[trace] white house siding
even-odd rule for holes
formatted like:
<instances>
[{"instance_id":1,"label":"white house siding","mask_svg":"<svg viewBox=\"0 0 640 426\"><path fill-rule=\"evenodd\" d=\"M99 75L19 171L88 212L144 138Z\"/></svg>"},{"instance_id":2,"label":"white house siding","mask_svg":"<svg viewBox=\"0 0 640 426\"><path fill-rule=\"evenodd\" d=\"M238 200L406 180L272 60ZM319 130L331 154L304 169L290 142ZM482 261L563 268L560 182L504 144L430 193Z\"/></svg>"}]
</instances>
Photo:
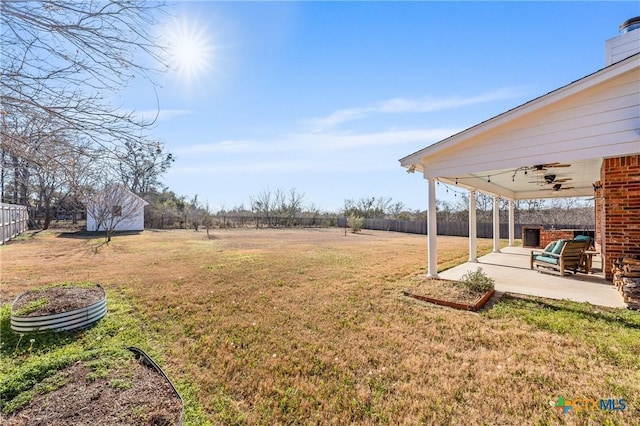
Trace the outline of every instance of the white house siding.
<instances>
[{"instance_id":1,"label":"white house siding","mask_svg":"<svg viewBox=\"0 0 640 426\"><path fill-rule=\"evenodd\" d=\"M525 107L520 115L510 119L506 119L504 123L471 130L460 143L446 145L432 153L428 147L424 154L430 157L425 167L425 177L451 176L464 172L471 173L502 168L515 168L525 165L579 160L621 155L640 151L638 132L640 125L640 98L639 69L637 64L625 72L567 96L530 110ZM420 152L402 160L419 161ZM640 56L636 60L640 64Z\"/></svg>"},{"instance_id":2,"label":"white house siding","mask_svg":"<svg viewBox=\"0 0 640 426\"><path fill-rule=\"evenodd\" d=\"M607 66L624 59L636 53L640 52L640 30L636 30L623 34L605 41L605 66Z\"/></svg>"},{"instance_id":3,"label":"white house siding","mask_svg":"<svg viewBox=\"0 0 640 426\"><path fill-rule=\"evenodd\" d=\"M122 219L116 219L117 222L114 231L140 231L144 230L144 206L148 205L148 203L133 193L126 189L125 190L130 198L129 200L123 202L122 210ZM87 231L104 231L101 226L99 230L96 219L93 217L91 205L87 207ZM110 220L107 217L107 222Z\"/></svg>"},{"instance_id":4,"label":"white house siding","mask_svg":"<svg viewBox=\"0 0 640 426\"><path fill-rule=\"evenodd\" d=\"M128 217L119 222L115 227L115 231L139 231L144 230L144 207L141 207L137 212L133 213ZM92 215L87 214L87 231L104 231L104 229L97 229L97 224L95 220Z\"/></svg>"},{"instance_id":5,"label":"white house siding","mask_svg":"<svg viewBox=\"0 0 640 426\"><path fill-rule=\"evenodd\" d=\"M91 214L87 213L87 217L86 224L87 231L93 232L97 230L97 225L95 220Z\"/></svg>"}]
</instances>

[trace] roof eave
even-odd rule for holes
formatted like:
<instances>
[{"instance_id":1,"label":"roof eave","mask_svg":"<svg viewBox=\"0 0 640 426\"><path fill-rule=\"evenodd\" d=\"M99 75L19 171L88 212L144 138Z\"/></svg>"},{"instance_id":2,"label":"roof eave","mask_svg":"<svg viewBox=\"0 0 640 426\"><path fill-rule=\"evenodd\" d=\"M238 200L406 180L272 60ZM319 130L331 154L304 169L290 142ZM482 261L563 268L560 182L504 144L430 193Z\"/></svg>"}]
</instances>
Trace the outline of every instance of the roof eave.
<instances>
[{"instance_id":1,"label":"roof eave","mask_svg":"<svg viewBox=\"0 0 640 426\"><path fill-rule=\"evenodd\" d=\"M422 149L400 159L399 161L402 167L410 168L414 165L420 165L423 158L428 155L432 155L450 147L465 139L476 136L521 116L530 113L573 94L633 69L640 67L640 52L632 56L603 68L577 80L502 113Z\"/></svg>"}]
</instances>

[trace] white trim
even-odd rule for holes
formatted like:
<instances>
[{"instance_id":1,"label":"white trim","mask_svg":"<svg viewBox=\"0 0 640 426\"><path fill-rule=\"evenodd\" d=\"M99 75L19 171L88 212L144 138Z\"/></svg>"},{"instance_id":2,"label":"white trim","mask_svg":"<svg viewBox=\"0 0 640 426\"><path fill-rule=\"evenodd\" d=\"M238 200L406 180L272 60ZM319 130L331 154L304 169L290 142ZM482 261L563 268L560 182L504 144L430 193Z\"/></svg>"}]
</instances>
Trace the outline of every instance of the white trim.
<instances>
[{"instance_id":1,"label":"white trim","mask_svg":"<svg viewBox=\"0 0 640 426\"><path fill-rule=\"evenodd\" d=\"M499 207L499 197L494 195L493 198L493 253L500 253L500 230Z\"/></svg>"},{"instance_id":2,"label":"white trim","mask_svg":"<svg viewBox=\"0 0 640 426\"><path fill-rule=\"evenodd\" d=\"M469 196L469 262L477 262L477 218L476 211L477 207L476 202L476 190L471 190Z\"/></svg>"},{"instance_id":3,"label":"white trim","mask_svg":"<svg viewBox=\"0 0 640 426\"><path fill-rule=\"evenodd\" d=\"M510 248L514 245L515 233L515 219L514 204L514 200L509 200L509 242L508 244Z\"/></svg>"},{"instance_id":4,"label":"white trim","mask_svg":"<svg viewBox=\"0 0 640 426\"><path fill-rule=\"evenodd\" d=\"M434 278L438 278L437 265L437 236L436 203L436 187L435 185L436 179L427 179L428 185L428 220L427 224L428 244L428 272L427 277Z\"/></svg>"}]
</instances>

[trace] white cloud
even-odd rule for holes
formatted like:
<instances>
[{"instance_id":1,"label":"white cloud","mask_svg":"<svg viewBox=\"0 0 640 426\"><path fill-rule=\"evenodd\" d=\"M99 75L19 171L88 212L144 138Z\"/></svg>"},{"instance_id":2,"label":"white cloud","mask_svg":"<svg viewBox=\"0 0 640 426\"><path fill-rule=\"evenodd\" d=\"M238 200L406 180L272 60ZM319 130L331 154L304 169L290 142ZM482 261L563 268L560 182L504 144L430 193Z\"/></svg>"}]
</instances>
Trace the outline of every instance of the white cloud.
<instances>
[{"instance_id":1,"label":"white cloud","mask_svg":"<svg viewBox=\"0 0 640 426\"><path fill-rule=\"evenodd\" d=\"M168 173L179 175L201 175L280 173L289 173L319 171L369 171L392 170L398 168L397 159L411 149L417 149L438 141L458 132L461 129L392 129L383 132L365 133L322 133L301 133L288 135L276 141L225 141L208 144L201 144L177 148L176 153L183 157L189 155L200 164L185 166L174 165Z\"/></svg>"},{"instance_id":2,"label":"white cloud","mask_svg":"<svg viewBox=\"0 0 640 426\"><path fill-rule=\"evenodd\" d=\"M388 99L365 107L339 110L328 116L315 121L313 130L290 133L263 139L234 139L176 147L173 151L181 157L188 157L198 163L183 167L176 165L170 169L171 174L189 175L254 174L265 173L319 171L356 171L391 170L397 167L397 159L408 152L422 148L460 132L463 128L392 128L380 131L357 132L336 129L339 125L375 114L423 113L461 107L515 97L523 94L522 89L506 88L475 96L461 97L409 99L405 98Z\"/></svg>"},{"instance_id":3,"label":"white cloud","mask_svg":"<svg viewBox=\"0 0 640 426\"><path fill-rule=\"evenodd\" d=\"M361 148L400 145L411 143L419 143L426 145L436 142L452 135L460 131L460 129L448 129L411 129L399 130L395 129L381 132L369 133L324 133L320 134L316 133L304 134L297 135L293 140L312 144L315 149L335 150L339 150L347 148Z\"/></svg>"},{"instance_id":4,"label":"white cloud","mask_svg":"<svg viewBox=\"0 0 640 426\"><path fill-rule=\"evenodd\" d=\"M275 158L253 158L237 162L227 162L196 166L174 166L169 171L168 175L185 175L190 176L217 175L234 176L232 175L287 173L318 172L338 172L342 171L359 172L366 172L388 170L400 170L396 160L391 158L369 158L358 161L353 161L353 156L344 156L342 157L293 159Z\"/></svg>"},{"instance_id":5,"label":"white cloud","mask_svg":"<svg viewBox=\"0 0 640 426\"><path fill-rule=\"evenodd\" d=\"M328 132L322 133L300 133L287 135L277 140L231 140L178 147L172 151L179 155L200 155L212 153L239 154L276 153L285 152L289 154L294 153L307 154L320 151L333 151L347 149L401 145L412 143L419 143L423 145L428 145L457 133L462 129L455 128L444 128L440 129L393 129L381 132L365 133Z\"/></svg>"},{"instance_id":6,"label":"white cloud","mask_svg":"<svg viewBox=\"0 0 640 426\"><path fill-rule=\"evenodd\" d=\"M337 127L342 124L377 114L423 113L451 109L521 96L525 93L522 88L504 88L476 96L460 97L410 99L404 98L393 98L364 107L338 110L326 117L309 121L313 126L312 131L287 134L274 138L262 140L228 140L178 147L172 150L179 155L234 154L279 153L303 153L360 148L400 145L414 143L423 147L448 137L464 129L457 128L435 128L391 129L377 132L361 133L338 131ZM191 113L185 110L162 110L159 119L165 119Z\"/></svg>"},{"instance_id":7,"label":"white cloud","mask_svg":"<svg viewBox=\"0 0 640 426\"><path fill-rule=\"evenodd\" d=\"M375 103L368 106L338 110L325 117L307 120L317 133L335 128L344 123L364 118L374 114L405 113L424 113L456 108L499 100L513 98L521 96L525 94L524 88L517 88L504 88L476 96L464 97L450 97L441 99L433 98L410 99L404 98L395 98Z\"/></svg>"},{"instance_id":8,"label":"white cloud","mask_svg":"<svg viewBox=\"0 0 640 426\"><path fill-rule=\"evenodd\" d=\"M176 117L192 114L192 111L188 110L178 109L173 109L159 110L153 109L151 110L143 110L134 112L134 116L141 120L145 122L151 122L166 121Z\"/></svg>"},{"instance_id":9,"label":"white cloud","mask_svg":"<svg viewBox=\"0 0 640 426\"><path fill-rule=\"evenodd\" d=\"M227 140L206 144L200 144L178 147L172 150L174 153L187 155L192 154L222 153L233 154L253 152L261 151L261 145L258 141L244 140Z\"/></svg>"}]
</instances>

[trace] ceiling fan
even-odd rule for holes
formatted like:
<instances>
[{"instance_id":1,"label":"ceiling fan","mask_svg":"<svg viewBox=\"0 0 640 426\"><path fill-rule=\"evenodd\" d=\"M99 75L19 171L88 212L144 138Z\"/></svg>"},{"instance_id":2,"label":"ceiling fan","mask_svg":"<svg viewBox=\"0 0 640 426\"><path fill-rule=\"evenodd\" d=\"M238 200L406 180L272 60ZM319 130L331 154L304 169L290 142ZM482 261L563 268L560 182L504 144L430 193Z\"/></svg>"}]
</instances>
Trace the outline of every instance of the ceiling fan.
<instances>
[{"instance_id":1,"label":"ceiling fan","mask_svg":"<svg viewBox=\"0 0 640 426\"><path fill-rule=\"evenodd\" d=\"M574 189L574 187L562 187L564 186L560 183L554 183L552 187L545 189L540 189L540 191L547 191L551 190L556 191L567 190Z\"/></svg>"},{"instance_id":2,"label":"ceiling fan","mask_svg":"<svg viewBox=\"0 0 640 426\"><path fill-rule=\"evenodd\" d=\"M548 174L544 175L544 182L541 180L527 182L530 183L536 183L542 186L546 184L560 183L564 183L569 181L573 179L571 178L559 178L554 174Z\"/></svg>"},{"instance_id":3,"label":"ceiling fan","mask_svg":"<svg viewBox=\"0 0 640 426\"><path fill-rule=\"evenodd\" d=\"M557 162L553 162L555 163L548 163L535 165L529 168L531 169L533 173L546 173L549 168L558 168L571 167L571 164L565 164Z\"/></svg>"}]
</instances>

